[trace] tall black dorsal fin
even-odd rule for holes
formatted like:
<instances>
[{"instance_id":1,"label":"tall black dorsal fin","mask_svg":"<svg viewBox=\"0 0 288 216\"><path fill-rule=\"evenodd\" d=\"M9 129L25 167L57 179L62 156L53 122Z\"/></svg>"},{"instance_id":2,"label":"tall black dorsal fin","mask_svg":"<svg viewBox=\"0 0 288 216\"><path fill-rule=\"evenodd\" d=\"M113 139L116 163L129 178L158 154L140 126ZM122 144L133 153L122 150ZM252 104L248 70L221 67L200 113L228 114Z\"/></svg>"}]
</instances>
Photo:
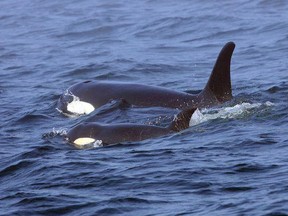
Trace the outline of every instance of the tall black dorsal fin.
<instances>
[{"instance_id":1,"label":"tall black dorsal fin","mask_svg":"<svg viewBox=\"0 0 288 216\"><path fill-rule=\"evenodd\" d=\"M189 127L189 123L193 113L195 112L196 108L191 108L193 109L188 109L184 110L175 116L174 120L173 121L170 125L169 128L174 131L178 131L177 132L188 128Z\"/></svg>"},{"instance_id":2,"label":"tall black dorsal fin","mask_svg":"<svg viewBox=\"0 0 288 216\"><path fill-rule=\"evenodd\" d=\"M217 99L218 101L222 103L231 99L232 97L231 81L230 74L230 70L231 58L235 47L235 43L233 42L228 42L222 49L218 56L211 74L209 79L206 85L201 94L202 94L206 95L208 92L208 95L212 93Z\"/></svg>"}]
</instances>

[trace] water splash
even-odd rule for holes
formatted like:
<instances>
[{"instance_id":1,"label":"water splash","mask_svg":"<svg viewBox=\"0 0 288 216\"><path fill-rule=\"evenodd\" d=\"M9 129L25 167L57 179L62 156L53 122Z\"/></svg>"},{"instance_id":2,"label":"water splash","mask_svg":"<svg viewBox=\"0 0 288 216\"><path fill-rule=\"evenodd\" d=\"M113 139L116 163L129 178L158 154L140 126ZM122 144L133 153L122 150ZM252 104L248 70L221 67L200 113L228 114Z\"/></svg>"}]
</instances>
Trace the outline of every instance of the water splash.
<instances>
[{"instance_id":1,"label":"water splash","mask_svg":"<svg viewBox=\"0 0 288 216\"><path fill-rule=\"evenodd\" d=\"M62 136L60 137L65 136L67 135L67 130L68 132L67 128L62 128L58 129L54 128L53 129L51 132L45 133L41 136L44 138L53 138L57 136Z\"/></svg>"},{"instance_id":2,"label":"water splash","mask_svg":"<svg viewBox=\"0 0 288 216\"><path fill-rule=\"evenodd\" d=\"M262 104L260 103L244 103L238 104L232 107L226 107L210 109L204 109L200 111L198 108L193 114L190 121L189 126L194 126L207 121L220 118L223 119L227 119L238 118L242 116L250 113L254 110L263 107L269 107L274 106L274 104L268 101Z\"/></svg>"}]
</instances>

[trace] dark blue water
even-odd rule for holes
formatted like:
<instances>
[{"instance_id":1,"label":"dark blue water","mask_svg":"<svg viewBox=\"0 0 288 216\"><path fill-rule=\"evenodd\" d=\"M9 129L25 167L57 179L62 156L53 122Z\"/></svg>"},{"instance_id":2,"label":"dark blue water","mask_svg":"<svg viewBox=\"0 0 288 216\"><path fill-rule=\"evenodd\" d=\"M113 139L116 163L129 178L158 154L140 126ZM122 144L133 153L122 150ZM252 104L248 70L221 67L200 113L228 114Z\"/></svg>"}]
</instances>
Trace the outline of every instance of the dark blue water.
<instances>
[{"instance_id":1,"label":"dark blue water","mask_svg":"<svg viewBox=\"0 0 288 216\"><path fill-rule=\"evenodd\" d=\"M0 207L1 215L209 215L288 215L288 71L288 4L286 0L192 1L163 1L159 0L129 1L86 1L2 0L0 4L0 103L0 145ZM65 89L78 82L91 79L126 81L161 86L181 91L201 90L206 82L219 51L227 41L234 41L237 47L233 56L231 73L234 99L228 106L233 106L244 102L264 104L268 101L274 104L235 118L212 120L188 129L180 133L136 143L127 143L107 147L79 150L65 141L60 134L87 117L68 118L55 111L57 100ZM137 109L116 110L111 116L105 116L100 120L109 123L117 122L160 123L160 116L177 111Z\"/></svg>"}]
</instances>

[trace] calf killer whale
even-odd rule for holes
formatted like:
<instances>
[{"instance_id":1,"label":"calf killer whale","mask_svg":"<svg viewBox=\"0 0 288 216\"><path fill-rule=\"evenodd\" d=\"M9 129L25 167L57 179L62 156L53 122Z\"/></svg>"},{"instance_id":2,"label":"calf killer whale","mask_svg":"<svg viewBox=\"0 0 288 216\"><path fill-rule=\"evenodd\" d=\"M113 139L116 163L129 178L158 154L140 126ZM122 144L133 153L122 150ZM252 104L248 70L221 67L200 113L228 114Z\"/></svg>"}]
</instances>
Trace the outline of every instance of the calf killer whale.
<instances>
[{"instance_id":1,"label":"calf killer whale","mask_svg":"<svg viewBox=\"0 0 288 216\"><path fill-rule=\"evenodd\" d=\"M192 108L193 109L188 109L181 112L176 116L169 126L165 127L154 126L150 125L130 124L102 124L91 122L82 123L76 126L69 131L66 136L69 142L73 143L76 147L81 148L92 147L94 143L100 144L102 146L126 142L131 142L140 141L145 139L157 137L172 133L178 132L185 129L189 127L190 120L193 114L196 109Z\"/></svg>"},{"instance_id":2,"label":"calf killer whale","mask_svg":"<svg viewBox=\"0 0 288 216\"><path fill-rule=\"evenodd\" d=\"M195 95L184 92L181 92L164 88L139 84L115 82L99 81L87 81L76 84L67 89L59 99L57 105L57 109L64 114L89 114L97 108L112 100L124 99L130 104L143 107L153 107L151 106L176 108L181 109L211 107L225 102L231 99L232 95L230 73L230 69L231 59L235 46L234 42L228 42L222 49L218 56L208 81L204 89L200 93Z\"/></svg>"}]
</instances>

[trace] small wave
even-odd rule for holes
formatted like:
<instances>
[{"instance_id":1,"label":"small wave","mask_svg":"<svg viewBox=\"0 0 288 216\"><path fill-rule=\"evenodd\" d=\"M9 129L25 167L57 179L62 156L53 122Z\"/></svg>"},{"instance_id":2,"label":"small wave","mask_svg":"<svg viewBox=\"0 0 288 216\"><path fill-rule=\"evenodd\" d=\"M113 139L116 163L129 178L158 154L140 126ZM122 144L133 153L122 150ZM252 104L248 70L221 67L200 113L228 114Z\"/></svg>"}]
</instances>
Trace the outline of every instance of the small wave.
<instances>
[{"instance_id":1,"label":"small wave","mask_svg":"<svg viewBox=\"0 0 288 216\"><path fill-rule=\"evenodd\" d=\"M272 169L278 168L279 166L274 164L270 165L266 165L255 163L240 163L232 167L233 171L232 173L234 174L236 173L253 172L251 173L260 172L264 172L269 170Z\"/></svg>"},{"instance_id":2,"label":"small wave","mask_svg":"<svg viewBox=\"0 0 288 216\"><path fill-rule=\"evenodd\" d=\"M253 113L254 110L262 107L265 108L273 106L274 104L268 101L262 104L260 103L244 103L238 104L232 107L227 107L212 109L205 109L201 110L197 109L192 116L192 117L189 124L190 126L194 126L207 121L217 119L227 119L240 118L245 116L250 113Z\"/></svg>"},{"instance_id":3,"label":"small wave","mask_svg":"<svg viewBox=\"0 0 288 216\"><path fill-rule=\"evenodd\" d=\"M0 171L0 175L3 177L9 174L10 176L13 173L15 173L19 171L20 169L24 169L32 165L33 163L33 161L27 160L22 160L18 161L14 163L2 168Z\"/></svg>"},{"instance_id":4,"label":"small wave","mask_svg":"<svg viewBox=\"0 0 288 216\"><path fill-rule=\"evenodd\" d=\"M243 192L252 190L256 189L254 187L238 186L231 186L229 187L223 187L222 190L226 192Z\"/></svg>"},{"instance_id":5,"label":"small wave","mask_svg":"<svg viewBox=\"0 0 288 216\"><path fill-rule=\"evenodd\" d=\"M45 119L49 119L49 116L42 114L37 114L27 113L29 114L25 114L18 119L18 122L22 123L34 121L43 121Z\"/></svg>"}]
</instances>

